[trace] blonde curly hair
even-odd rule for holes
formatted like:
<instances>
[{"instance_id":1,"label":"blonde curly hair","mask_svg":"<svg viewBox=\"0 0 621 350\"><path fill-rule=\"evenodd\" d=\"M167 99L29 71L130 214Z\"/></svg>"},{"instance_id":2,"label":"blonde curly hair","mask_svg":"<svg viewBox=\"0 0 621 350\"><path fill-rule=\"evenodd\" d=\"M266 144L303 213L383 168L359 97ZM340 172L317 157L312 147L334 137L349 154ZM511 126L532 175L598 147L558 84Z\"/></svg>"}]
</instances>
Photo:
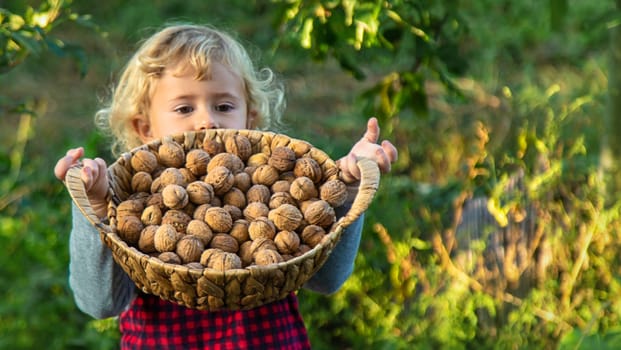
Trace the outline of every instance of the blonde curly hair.
<instances>
[{"instance_id":1,"label":"blonde curly hair","mask_svg":"<svg viewBox=\"0 0 621 350\"><path fill-rule=\"evenodd\" d=\"M245 48L229 34L206 25L175 24L166 27L155 33L144 42L127 63L117 84L113 89L112 99L109 105L99 110L95 115L96 124L103 132L112 137L112 154L117 155L138 146L142 143L131 124L134 116L147 113L154 88L164 69L181 63L188 65L195 71L197 80L208 79L210 75L210 64L217 61L239 75L244 82L249 110L256 110L257 116L254 127L261 129L273 128L280 125L285 105L283 86L276 80L273 71L268 68L256 69L253 62Z\"/></svg>"}]
</instances>

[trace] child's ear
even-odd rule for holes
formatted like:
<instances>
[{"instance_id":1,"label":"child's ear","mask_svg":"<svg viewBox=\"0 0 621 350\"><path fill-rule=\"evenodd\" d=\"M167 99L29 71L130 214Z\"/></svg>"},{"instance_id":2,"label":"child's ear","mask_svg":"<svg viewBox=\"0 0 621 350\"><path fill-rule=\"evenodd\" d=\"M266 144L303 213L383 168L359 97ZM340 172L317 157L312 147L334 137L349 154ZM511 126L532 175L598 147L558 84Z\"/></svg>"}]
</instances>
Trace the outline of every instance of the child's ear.
<instances>
[{"instance_id":1,"label":"child's ear","mask_svg":"<svg viewBox=\"0 0 621 350\"><path fill-rule=\"evenodd\" d=\"M247 116L246 128L249 129L255 129L257 126L259 120L258 119L258 114L256 110L249 110Z\"/></svg>"},{"instance_id":2,"label":"child's ear","mask_svg":"<svg viewBox=\"0 0 621 350\"><path fill-rule=\"evenodd\" d=\"M131 122L134 130L139 137L142 142L145 143L153 139L150 124L145 116L140 114L133 117Z\"/></svg>"}]
</instances>

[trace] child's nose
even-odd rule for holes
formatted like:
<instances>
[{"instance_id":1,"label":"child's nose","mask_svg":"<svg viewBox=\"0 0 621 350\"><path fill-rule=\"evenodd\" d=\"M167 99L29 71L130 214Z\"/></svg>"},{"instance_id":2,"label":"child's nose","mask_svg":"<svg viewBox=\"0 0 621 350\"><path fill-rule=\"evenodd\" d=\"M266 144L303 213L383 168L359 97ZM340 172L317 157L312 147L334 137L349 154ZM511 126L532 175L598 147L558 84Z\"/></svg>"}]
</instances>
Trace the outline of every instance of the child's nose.
<instances>
[{"instance_id":1,"label":"child's nose","mask_svg":"<svg viewBox=\"0 0 621 350\"><path fill-rule=\"evenodd\" d=\"M204 115L197 119L198 121L195 127L196 130L209 129L214 129L218 128L218 126L216 122L211 118L207 115Z\"/></svg>"}]
</instances>

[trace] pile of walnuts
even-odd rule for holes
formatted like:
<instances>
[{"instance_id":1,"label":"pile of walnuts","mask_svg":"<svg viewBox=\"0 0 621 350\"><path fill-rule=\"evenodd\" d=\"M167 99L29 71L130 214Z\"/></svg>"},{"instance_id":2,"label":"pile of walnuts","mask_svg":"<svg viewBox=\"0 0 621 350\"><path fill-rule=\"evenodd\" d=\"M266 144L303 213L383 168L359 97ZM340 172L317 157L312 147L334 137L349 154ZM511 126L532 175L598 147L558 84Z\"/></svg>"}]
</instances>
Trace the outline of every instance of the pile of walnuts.
<instances>
[{"instance_id":1,"label":"pile of walnuts","mask_svg":"<svg viewBox=\"0 0 621 350\"><path fill-rule=\"evenodd\" d=\"M347 197L347 187L337 176L336 169L325 170L308 152L311 147L306 143L282 145L274 141L266 152L253 153L251 141L245 135L229 135L222 140L204 140L200 146L186 151L182 145L171 139L163 141L157 148L139 149L131 155L131 195L112 209L111 224L126 243L167 263L182 264L192 268L211 268L219 270L238 269L253 265L265 265L286 261L307 252L320 243L336 220L334 208L343 205Z\"/></svg>"}]
</instances>

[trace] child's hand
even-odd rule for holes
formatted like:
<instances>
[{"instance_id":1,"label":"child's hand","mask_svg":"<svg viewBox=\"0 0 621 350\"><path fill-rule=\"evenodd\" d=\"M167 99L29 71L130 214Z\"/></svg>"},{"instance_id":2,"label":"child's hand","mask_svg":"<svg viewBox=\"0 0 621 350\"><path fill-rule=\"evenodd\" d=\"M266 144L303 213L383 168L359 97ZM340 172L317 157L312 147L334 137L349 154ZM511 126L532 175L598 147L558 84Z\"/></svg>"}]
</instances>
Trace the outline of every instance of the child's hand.
<instances>
[{"instance_id":1,"label":"child's hand","mask_svg":"<svg viewBox=\"0 0 621 350\"><path fill-rule=\"evenodd\" d=\"M396 147L391 142L384 140L379 144L377 144L380 132L377 119L373 117L368 120L367 125L367 129L363 137L354 145L349 154L339 160L337 164L342 171L342 178L347 182L354 182L360 179L360 172L357 164L357 159L362 157L371 159L377 162L379 168L382 173L388 173L391 169L391 164L397 160L398 154Z\"/></svg>"},{"instance_id":2,"label":"child's hand","mask_svg":"<svg viewBox=\"0 0 621 350\"><path fill-rule=\"evenodd\" d=\"M86 158L81 160L82 165L81 174L81 178L84 184L87 195L92 208L98 217L103 218L107 216L107 202L106 197L109 190L109 186L107 176L107 166L104 160L100 158L90 159ZM84 153L84 149L80 147L74 149L70 149L65 156L58 160L54 170L54 174L59 180L64 181L66 175L68 170L79 162Z\"/></svg>"}]
</instances>

